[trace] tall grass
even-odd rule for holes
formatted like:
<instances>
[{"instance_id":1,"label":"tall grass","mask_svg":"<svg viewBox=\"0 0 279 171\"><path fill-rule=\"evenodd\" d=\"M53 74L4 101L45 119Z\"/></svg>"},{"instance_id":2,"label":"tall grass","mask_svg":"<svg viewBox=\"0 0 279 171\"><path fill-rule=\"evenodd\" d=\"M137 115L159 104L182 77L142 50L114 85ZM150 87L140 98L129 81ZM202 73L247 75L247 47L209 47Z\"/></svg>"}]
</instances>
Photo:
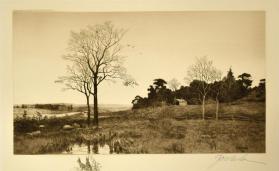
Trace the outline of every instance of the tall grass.
<instances>
[{"instance_id":1,"label":"tall grass","mask_svg":"<svg viewBox=\"0 0 279 171\"><path fill-rule=\"evenodd\" d=\"M201 116L201 107L198 105L189 105L185 107L179 106L161 106L163 107L141 109L130 111L110 113L111 118L101 120L100 124L101 128L97 130L93 127L76 129L69 131L63 131L61 127L65 124L70 124L77 123L85 126L86 122L83 117L73 116L62 118L57 118L39 121L19 121L15 120L14 124L15 128L14 146L15 154L36 154L59 153L67 149L68 146L74 143L83 143L87 141L94 141L100 137L104 136L106 142L119 142L119 149L121 146L121 153L225 153L248 152L265 152L265 123L264 119L259 121L251 120L222 120L208 119L204 121L196 117L189 117L192 116ZM229 105L227 104L221 104L220 111L220 116L240 115L244 115L249 118L258 117L265 118L265 103L245 103ZM25 132L37 130L38 124L44 124L46 128L41 135L30 137L26 136ZM206 115L214 115L215 109L214 104L206 104ZM178 120L175 118L178 116L190 116Z\"/></svg>"}]
</instances>

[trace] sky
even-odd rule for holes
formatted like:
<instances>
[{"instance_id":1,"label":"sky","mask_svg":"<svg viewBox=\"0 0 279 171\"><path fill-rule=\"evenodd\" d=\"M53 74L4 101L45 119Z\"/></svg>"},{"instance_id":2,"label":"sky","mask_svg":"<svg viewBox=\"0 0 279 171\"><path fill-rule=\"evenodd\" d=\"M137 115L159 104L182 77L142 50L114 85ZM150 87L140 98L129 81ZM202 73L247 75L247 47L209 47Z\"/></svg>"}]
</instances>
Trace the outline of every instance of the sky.
<instances>
[{"instance_id":1,"label":"sky","mask_svg":"<svg viewBox=\"0 0 279 171\"><path fill-rule=\"evenodd\" d=\"M121 43L124 47L120 54L126 56L125 65L129 74L133 76L139 85L135 87L124 87L121 82L103 82L99 87L99 104L130 104L135 95L147 96L147 89L156 78L162 78L167 81L175 78L183 85L187 85L184 79L187 75L187 70L189 66L195 63L196 58L206 56L213 61L213 65L222 71L224 77L231 66L235 77L245 72L252 74L253 86L258 85L260 79L265 78L265 12L240 12L226 12L222 11L214 12L129 12L83 13L59 12L46 12L16 11L13 15L13 48L14 104L51 103L66 103L85 104L85 98L83 94L73 91L62 91L63 86L54 82L58 77L66 74L66 62L62 57L67 51L67 45L70 38L70 31L77 31L89 25L101 24L110 20L116 27L128 29Z\"/></svg>"}]
</instances>

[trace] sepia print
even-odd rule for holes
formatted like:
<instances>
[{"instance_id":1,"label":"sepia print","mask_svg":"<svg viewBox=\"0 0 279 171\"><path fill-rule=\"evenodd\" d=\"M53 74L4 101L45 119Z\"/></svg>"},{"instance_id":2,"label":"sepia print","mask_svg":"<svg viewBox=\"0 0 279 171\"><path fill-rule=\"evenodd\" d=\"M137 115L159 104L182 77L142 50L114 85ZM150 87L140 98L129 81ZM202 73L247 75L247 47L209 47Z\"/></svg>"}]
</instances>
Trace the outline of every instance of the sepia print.
<instances>
[{"instance_id":1,"label":"sepia print","mask_svg":"<svg viewBox=\"0 0 279 171\"><path fill-rule=\"evenodd\" d=\"M266 146L265 137L265 83L265 13L252 11L224 12L225 11L199 12L92 12L85 13L63 12L15 11L13 15L13 51L14 73L14 154L154 154L189 153L265 153ZM78 162L81 168L88 167L79 158Z\"/></svg>"}]
</instances>

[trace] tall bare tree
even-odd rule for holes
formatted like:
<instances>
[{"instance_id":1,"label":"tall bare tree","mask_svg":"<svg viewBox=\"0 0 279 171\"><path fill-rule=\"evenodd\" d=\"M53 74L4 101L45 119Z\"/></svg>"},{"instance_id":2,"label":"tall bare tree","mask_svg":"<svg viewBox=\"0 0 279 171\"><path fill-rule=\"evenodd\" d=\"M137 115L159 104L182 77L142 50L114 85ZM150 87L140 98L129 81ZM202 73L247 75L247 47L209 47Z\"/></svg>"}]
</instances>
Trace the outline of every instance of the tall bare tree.
<instances>
[{"instance_id":1,"label":"tall bare tree","mask_svg":"<svg viewBox=\"0 0 279 171\"><path fill-rule=\"evenodd\" d=\"M124 85L135 85L136 83L132 77L127 74L126 70L123 65L124 61L124 57L120 55L123 46L119 43L122 39L126 32L124 29L119 29L114 26L111 22L105 22L104 24L100 24L92 26L89 26L84 29L82 29L78 32L71 32L71 37L68 46L69 53L63 57L71 61L82 65L87 67L90 71L90 76L93 87L93 91L89 91L93 95L94 111L94 122L98 127L98 87L103 81L108 80L112 81L116 79L120 79L124 80Z\"/></svg>"},{"instance_id":2,"label":"tall bare tree","mask_svg":"<svg viewBox=\"0 0 279 171\"><path fill-rule=\"evenodd\" d=\"M178 80L174 78L167 82L168 85L171 90L175 91L179 88L180 84Z\"/></svg>"},{"instance_id":3,"label":"tall bare tree","mask_svg":"<svg viewBox=\"0 0 279 171\"><path fill-rule=\"evenodd\" d=\"M215 96L216 106L215 117L217 121L219 117L219 99L220 95L223 95L224 93L224 82L222 80L222 75L221 71L216 70L216 75L215 79L216 79L212 85L211 89L212 91L213 96Z\"/></svg>"},{"instance_id":4,"label":"tall bare tree","mask_svg":"<svg viewBox=\"0 0 279 171\"><path fill-rule=\"evenodd\" d=\"M58 83L64 84L65 88L62 89L65 90L74 90L79 92L85 95L86 99L87 109L87 120L88 128L90 125L90 114L91 116L90 107L90 93L92 90L92 84L90 74L88 69L82 65L78 64L76 64L72 66L67 66L67 74L68 75L59 77L55 82Z\"/></svg>"},{"instance_id":5,"label":"tall bare tree","mask_svg":"<svg viewBox=\"0 0 279 171\"><path fill-rule=\"evenodd\" d=\"M213 63L210 59L209 61L205 55L204 57L196 58L196 63L188 68L188 70L187 75L188 75L187 79L190 81L194 80L198 80L199 81L199 85L197 88L197 90L202 98L202 117L204 121L205 115L205 101L206 97L209 92L211 87L211 83L213 83L219 76L219 72L213 65Z\"/></svg>"}]
</instances>

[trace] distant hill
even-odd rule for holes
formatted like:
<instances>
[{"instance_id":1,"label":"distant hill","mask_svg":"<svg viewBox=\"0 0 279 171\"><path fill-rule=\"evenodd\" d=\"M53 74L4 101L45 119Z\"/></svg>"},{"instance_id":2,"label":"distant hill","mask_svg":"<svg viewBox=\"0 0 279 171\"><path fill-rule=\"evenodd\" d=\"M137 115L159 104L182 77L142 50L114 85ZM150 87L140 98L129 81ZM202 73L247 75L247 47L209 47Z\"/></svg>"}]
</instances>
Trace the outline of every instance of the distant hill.
<instances>
[{"instance_id":1,"label":"distant hill","mask_svg":"<svg viewBox=\"0 0 279 171\"><path fill-rule=\"evenodd\" d=\"M132 105L118 104L100 104L99 107L100 112L114 112L119 111L128 110L132 108ZM93 109L93 106L92 107Z\"/></svg>"}]
</instances>

